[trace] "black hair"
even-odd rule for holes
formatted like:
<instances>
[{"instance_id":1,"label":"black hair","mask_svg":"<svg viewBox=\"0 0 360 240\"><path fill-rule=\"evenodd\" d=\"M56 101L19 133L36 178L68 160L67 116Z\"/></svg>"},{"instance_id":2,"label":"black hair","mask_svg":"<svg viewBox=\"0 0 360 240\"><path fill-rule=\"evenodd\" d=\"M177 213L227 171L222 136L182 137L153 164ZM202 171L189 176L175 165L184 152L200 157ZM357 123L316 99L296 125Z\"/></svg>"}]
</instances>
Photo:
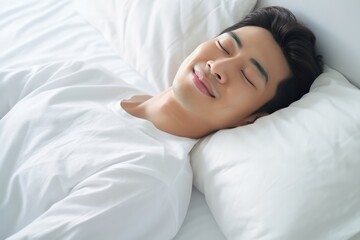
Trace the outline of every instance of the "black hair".
<instances>
[{"instance_id":1,"label":"black hair","mask_svg":"<svg viewBox=\"0 0 360 240\"><path fill-rule=\"evenodd\" d=\"M322 57L316 53L315 46L316 38L312 31L303 24L298 21L293 13L284 7L274 6L258 9L248 14L243 20L225 30L221 33L232 31L245 26L255 26L263 28L269 31L282 50L291 71L291 76L281 81L278 86L274 97L255 112L266 112L271 113L279 109L286 107L296 100L300 99L303 95L309 91L311 85L317 76L321 74L323 70L323 66Z\"/></svg>"}]
</instances>

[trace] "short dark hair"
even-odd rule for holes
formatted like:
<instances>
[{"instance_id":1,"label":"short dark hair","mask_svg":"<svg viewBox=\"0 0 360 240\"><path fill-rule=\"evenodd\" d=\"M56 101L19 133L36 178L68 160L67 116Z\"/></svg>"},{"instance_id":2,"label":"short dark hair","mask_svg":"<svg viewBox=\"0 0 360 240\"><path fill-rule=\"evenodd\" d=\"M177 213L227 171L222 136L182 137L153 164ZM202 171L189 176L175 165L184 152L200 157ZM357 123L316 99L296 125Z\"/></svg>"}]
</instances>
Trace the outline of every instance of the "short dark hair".
<instances>
[{"instance_id":1,"label":"short dark hair","mask_svg":"<svg viewBox=\"0 0 360 240\"><path fill-rule=\"evenodd\" d=\"M303 24L298 21L293 13L284 7L274 6L258 9L248 14L243 20L225 30L221 33L232 31L245 26L255 26L263 28L269 31L282 50L291 71L291 76L281 81L278 86L274 97L255 112L266 112L271 113L282 108L286 107L296 100L300 99L303 95L309 91L310 87L317 76L321 74L323 70L323 66L322 57L316 53L315 46L316 38L312 31Z\"/></svg>"}]
</instances>

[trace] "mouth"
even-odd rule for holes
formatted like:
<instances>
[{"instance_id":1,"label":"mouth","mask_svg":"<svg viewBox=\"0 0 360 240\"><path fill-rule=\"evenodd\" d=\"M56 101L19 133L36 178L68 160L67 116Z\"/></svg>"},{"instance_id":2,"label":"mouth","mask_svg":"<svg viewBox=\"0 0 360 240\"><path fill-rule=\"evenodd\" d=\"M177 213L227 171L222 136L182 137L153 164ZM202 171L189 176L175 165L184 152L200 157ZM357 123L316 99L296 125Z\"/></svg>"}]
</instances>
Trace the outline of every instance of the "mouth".
<instances>
[{"instance_id":1,"label":"mouth","mask_svg":"<svg viewBox=\"0 0 360 240\"><path fill-rule=\"evenodd\" d=\"M214 98L215 98L215 95L212 90L209 82L211 81L205 76L205 74L201 71L200 71L193 69L193 78L195 86L197 87L199 91L209 97Z\"/></svg>"}]
</instances>

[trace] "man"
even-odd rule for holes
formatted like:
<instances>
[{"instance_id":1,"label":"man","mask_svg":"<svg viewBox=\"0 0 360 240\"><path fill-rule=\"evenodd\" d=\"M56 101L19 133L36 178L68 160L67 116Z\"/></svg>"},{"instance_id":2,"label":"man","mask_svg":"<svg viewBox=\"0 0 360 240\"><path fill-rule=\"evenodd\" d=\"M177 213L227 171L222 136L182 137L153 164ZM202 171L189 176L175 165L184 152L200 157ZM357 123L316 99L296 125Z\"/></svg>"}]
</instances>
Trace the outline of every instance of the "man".
<instances>
[{"instance_id":1,"label":"man","mask_svg":"<svg viewBox=\"0 0 360 240\"><path fill-rule=\"evenodd\" d=\"M190 198L192 178L188 154L198 138L220 129L244 125L297 99L309 89L311 83L321 71L321 65L314 51L315 38L310 31L297 23L291 13L281 8L269 8L256 11L243 21L221 35L200 45L181 65L171 88L156 96L140 95L139 92L109 73L77 63L56 64L18 73L14 79L7 80L8 74L0 77L1 88L8 97L8 109L0 109L4 114L0 122L0 142L2 149L0 156L0 238L17 239L171 239L180 227L185 216ZM264 20L272 28L267 28L259 24ZM23 87L12 88L12 84Z\"/></svg>"},{"instance_id":2,"label":"man","mask_svg":"<svg viewBox=\"0 0 360 240\"><path fill-rule=\"evenodd\" d=\"M308 91L313 81L322 71L321 59L316 54L314 48L315 38L311 31L299 24L291 13L285 9L278 7L272 7L258 10L249 15L241 22L226 30L223 34L200 45L182 64L175 78L173 87L159 96L136 98L122 103L122 107L127 111L137 117L147 119L160 129L175 135L198 138L220 129L236 127L252 122L258 118L288 105L299 98Z\"/></svg>"}]
</instances>

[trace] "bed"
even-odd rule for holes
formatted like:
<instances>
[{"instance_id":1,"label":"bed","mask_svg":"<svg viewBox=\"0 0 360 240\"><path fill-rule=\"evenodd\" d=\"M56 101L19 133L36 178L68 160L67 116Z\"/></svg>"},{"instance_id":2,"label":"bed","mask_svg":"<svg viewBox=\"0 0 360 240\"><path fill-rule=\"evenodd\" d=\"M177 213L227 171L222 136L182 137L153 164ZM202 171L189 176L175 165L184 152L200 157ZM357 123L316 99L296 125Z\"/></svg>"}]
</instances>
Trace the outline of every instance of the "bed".
<instances>
[{"instance_id":1,"label":"bed","mask_svg":"<svg viewBox=\"0 0 360 240\"><path fill-rule=\"evenodd\" d=\"M199 141L190 154L193 174L193 186L188 210L184 220L173 239L219 240L224 239L246 240L251 239L300 239L332 240L345 239L360 240L360 69L356 66L360 59L360 33L357 29L359 2L350 0L340 2L314 1L291 2L284 0L237 0L221 1L181 0L171 1L161 0L151 1L127 0L102 2L93 0L14 0L3 1L0 13L0 78L9 80L24 77L23 70L64 62L80 62L104 68L116 77L121 78L145 91L155 94L169 87L179 64L199 43L217 35L224 28L239 20L254 8L275 5L287 7L294 12L296 16L313 30L317 36L319 52L324 56L325 71L314 83L309 94L287 108L260 119L249 126L219 131ZM7 222L22 222L21 214L13 217L0 213L0 239L19 239L11 236L21 229L10 231ZM15 203L6 201L6 185L0 185L0 208L5 209L24 204L25 200L20 199ZM5 93L0 88L0 112L1 120L6 115L8 100ZM1 162L0 175L0 184L4 184L6 177L13 169L7 162ZM92 239L117 239L117 236L98 233ZM41 238L42 234L27 236L31 239L51 239L51 231L47 238ZM78 239L65 233L61 239ZM84 229L79 225L78 230L93 232L95 229ZM163 232L161 224L154 231ZM133 231L140 231L141 226L134 226ZM41 233L47 229L38 228L37 232ZM114 221L103 224L116 224L115 215ZM32 211L29 206L22 211ZM154 239L152 235L144 239ZM60 214L55 219L62 219ZM0 128L0 133L6 130Z\"/></svg>"}]
</instances>

